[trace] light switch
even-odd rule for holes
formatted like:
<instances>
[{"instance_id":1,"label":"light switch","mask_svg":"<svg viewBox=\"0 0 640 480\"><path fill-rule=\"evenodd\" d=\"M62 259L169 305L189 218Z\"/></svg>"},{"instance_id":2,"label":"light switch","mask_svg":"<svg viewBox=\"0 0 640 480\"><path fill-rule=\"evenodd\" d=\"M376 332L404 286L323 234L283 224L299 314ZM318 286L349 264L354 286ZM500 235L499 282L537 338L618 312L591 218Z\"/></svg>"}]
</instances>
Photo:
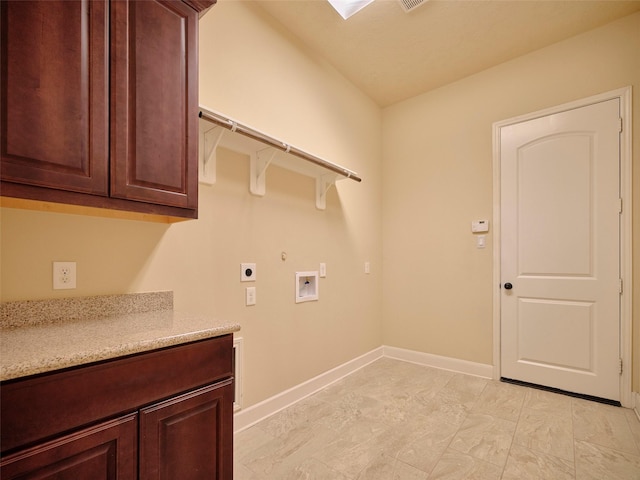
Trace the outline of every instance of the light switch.
<instances>
[{"instance_id":1,"label":"light switch","mask_svg":"<svg viewBox=\"0 0 640 480\"><path fill-rule=\"evenodd\" d=\"M478 249L480 249L485 248L486 244L486 236L484 235L478 235L476 238L476 245Z\"/></svg>"},{"instance_id":2,"label":"light switch","mask_svg":"<svg viewBox=\"0 0 640 480\"><path fill-rule=\"evenodd\" d=\"M246 306L251 306L256 304L256 287L247 287L246 290Z\"/></svg>"}]
</instances>

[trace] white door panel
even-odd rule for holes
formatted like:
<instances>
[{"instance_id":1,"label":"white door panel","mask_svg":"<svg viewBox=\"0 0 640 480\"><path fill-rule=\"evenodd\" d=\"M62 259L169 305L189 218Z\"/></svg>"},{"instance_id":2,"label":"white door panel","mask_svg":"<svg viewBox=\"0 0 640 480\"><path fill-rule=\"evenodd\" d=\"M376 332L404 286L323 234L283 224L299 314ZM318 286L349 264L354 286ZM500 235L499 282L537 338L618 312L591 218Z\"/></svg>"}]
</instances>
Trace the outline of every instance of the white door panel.
<instances>
[{"instance_id":1,"label":"white door panel","mask_svg":"<svg viewBox=\"0 0 640 480\"><path fill-rule=\"evenodd\" d=\"M564 368L589 372L593 372L593 348L594 334L593 330L594 302L583 302L519 298L518 317L519 361L544 366ZM573 344L573 348L566 347Z\"/></svg>"},{"instance_id":2,"label":"white door panel","mask_svg":"<svg viewBox=\"0 0 640 480\"><path fill-rule=\"evenodd\" d=\"M556 135L519 148L517 163L518 203L518 237L519 241L518 256L518 274L547 275L559 274L572 275L590 275L592 266L591 231L591 179L592 169L589 145L592 139L587 135Z\"/></svg>"},{"instance_id":3,"label":"white door panel","mask_svg":"<svg viewBox=\"0 0 640 480\"><path fill-rule=\"evenodd\" d=\"M503 289L501 297L501 354L502 376L570 391L616 400L621 396L618 370L620 333L619 284L619 100L613 99L595 104L503 127L500 132L501 164L501 282L513 284L512 290Z\"/></svg>"}]
</instances>

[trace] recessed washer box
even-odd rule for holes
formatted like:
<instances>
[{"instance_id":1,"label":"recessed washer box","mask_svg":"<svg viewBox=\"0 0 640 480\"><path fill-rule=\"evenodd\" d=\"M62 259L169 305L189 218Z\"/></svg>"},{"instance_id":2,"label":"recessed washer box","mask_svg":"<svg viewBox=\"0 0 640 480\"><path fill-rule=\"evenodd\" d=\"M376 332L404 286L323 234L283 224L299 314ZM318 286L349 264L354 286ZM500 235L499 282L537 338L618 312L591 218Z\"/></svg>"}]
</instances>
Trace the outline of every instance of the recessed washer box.
<instances>
[{"instance_id":1,"label":"recessed washer box","mask_svg":"<svg viewBox=\"0 0 640 480\"><path fill-rule=\"evenodd\" d=\"M308 271L304 272L296 272L296 295L295 299L296 303L311 301L317 301L319 297L318 294L318 271Z\"/></svg>"}]
</instances>

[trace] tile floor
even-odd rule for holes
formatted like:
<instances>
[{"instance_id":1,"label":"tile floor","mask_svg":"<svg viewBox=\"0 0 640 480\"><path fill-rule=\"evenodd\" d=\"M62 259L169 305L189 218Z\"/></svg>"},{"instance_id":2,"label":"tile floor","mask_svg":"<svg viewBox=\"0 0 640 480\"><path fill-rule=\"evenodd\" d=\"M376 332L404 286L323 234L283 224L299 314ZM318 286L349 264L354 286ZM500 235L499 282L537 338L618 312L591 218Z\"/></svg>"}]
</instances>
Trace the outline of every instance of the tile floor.
<instances>
[{"instance_id":1,"label":"tile floor","mask_svg":"<svg viewBox=\"0 0 640 480\"><path fill-rule=\"evenodd\" d=\"M386 358L382 358L327 388L235 435L235 480L291 479L340 480L496 479L509 480L546 479L553 480L574 479L579 480L640 479L640 422L633 411L533 389L440 370Z\"/></svg>"}]
</instances>

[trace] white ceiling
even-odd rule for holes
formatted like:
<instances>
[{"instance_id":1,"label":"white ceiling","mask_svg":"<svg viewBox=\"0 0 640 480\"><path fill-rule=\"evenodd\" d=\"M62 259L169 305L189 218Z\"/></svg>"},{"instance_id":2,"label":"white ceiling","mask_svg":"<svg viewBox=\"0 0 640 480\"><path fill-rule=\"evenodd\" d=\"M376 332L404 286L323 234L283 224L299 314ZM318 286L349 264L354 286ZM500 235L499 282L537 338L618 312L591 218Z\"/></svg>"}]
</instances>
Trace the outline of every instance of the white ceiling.
<instances>
[{"instance_id":1,"label":"white ceiling","mask_svg":"<svg viewBox=\"0 0 640 480\"><path fill-rule=\"evenodd\" d=\"M325 58L348 79L383 107L425 92L614 20L640 10L640 0L430 0L406 14L397 0L377 0L347 20L343 20L326 0L253 0L257 4L309 47Z\"/></svg>"}]
</instances>

